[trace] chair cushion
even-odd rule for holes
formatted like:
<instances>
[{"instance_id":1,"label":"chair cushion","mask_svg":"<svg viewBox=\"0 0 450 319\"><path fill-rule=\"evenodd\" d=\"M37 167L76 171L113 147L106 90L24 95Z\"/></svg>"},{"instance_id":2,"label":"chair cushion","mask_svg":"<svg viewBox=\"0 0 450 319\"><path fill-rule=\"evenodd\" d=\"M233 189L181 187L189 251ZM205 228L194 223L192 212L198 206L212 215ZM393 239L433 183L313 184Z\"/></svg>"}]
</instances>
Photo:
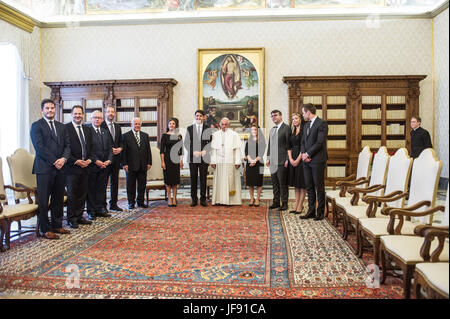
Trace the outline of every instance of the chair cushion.
<instances>
[{"instance_id":1,"label":"chair cushion","mask_svg":"<svg viewBox=\"0 0 450 319\"><path fill-rule=\"evenodd\" d=\"M377 237L385 235L389 235L387 228L389 222L389 218L363 218L359 220L361 229L366 231L372 235L372 236ZM419 223L413 223L409 221L405 221L402 227L401 234L406 235L414 235L414 229ZM395 225L396 227L398 224L398 220L396 220Z\"/></svg>"},{"instance_id":2,"label":"chair cushion","mask_svg":"<svg viewBox=\"0 0 450 319\"><path fill-rule=\"evenodd\" d=\"M381 236L381 242L384 244L385 250L391 253L401 259L404 263L409 264L413 264L425 261L420 255L420 250L424 242L424 237L416 236L409 236L389 235L387 236ZM444 243L444 248L442 252L439 257L440 261L448 261L449 255L449 247L448 243ZM431 245L430 254L438 245L438 240L433 240Z\"/></svg>"},{"instance_id":3,"label":"chair cushion","mask_svg":"<svg viewBox=\"0 0 450 319\"><path fill-rule=\"evenodd\" d=\"M34 204L17 204L15 205L7 205L3 206L3 211L0 216L2 216L5 218L11 218L19 216L25 214L31 213L35 210L37 213L38 205Z\"/></svg>"},{"instance_id":4,"label":"chair cushion","mask_svg":"<svg viewBox=\"0 0 450 319\"><path fill-rule=\"evenodd\" d=\"M163 180L154 180L152 181L147 181L146 186L146 187L150 188L155 187L165 187L165 185Z\"/></svg>"},{"instance_id":5,"label":"chair cushion","mask_svg":"<svg viewBox=\"0 0 450 319\"><path fill-rule=\"evenodd\" d=\"M366 214L366 212L368 205L364 206L360 205L356 206L349 206L345 207L346 213L346 214L354 219L359 219L368 218ZM390 217L382 214L380 209L378 209L376 215L374 215L378 218L383 218L385 219Z\"/></svg>"},{"instance_id":6,"label":"chair cushion","mask_svg":"<svg viewBox=\"0 0 450 319\"><path fill-rule=\"evenodd\" d=\"M430 286L444 294L449 295L449 262L437 262L435 263L422 263L416 264L416 271L420 273L427 281Z\"/></svg>"},{"instance_id":7,"label":"chair cushion","mask_svg":"<svg viewBox=\"0 0 450 319\"><path fill-rule=\"evenodd\" d=\"M335 198L340 197L339 195L340 189L335 189L337 190L332 190L326 191L326 196L330 198Z\"/></svg>"}]
</instances>

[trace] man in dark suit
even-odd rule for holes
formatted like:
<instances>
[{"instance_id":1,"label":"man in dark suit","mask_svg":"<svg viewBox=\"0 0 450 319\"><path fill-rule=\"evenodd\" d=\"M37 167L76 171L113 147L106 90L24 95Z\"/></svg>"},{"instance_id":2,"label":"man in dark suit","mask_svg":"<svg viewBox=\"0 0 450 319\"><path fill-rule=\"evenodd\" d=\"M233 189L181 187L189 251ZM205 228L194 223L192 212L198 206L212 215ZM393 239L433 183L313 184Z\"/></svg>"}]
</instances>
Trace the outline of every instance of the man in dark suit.
<instances>
[{"instance_id":1,"label":"man in dark suit","mask_svg":"<svg viewBox=\"0 0 450 319\"><path fill-rule=\"evenodd\" d=\"M126 173L126 179L128 203L128 208L133 210L135 203L135 198L139 207L147 208L148 207L144 202L144 197L146 184L147 172L151 167L152 163L152 158L149 137L147 133L141 131L141 122L140 118L134 118L131 123L132 129L123 135L123 142L122 161L123 167ZM136 181L137 183L137 200L136 197Z\"/></svg>"},{"instance_id":2,"label":"man in dark suit","mask_svg":"<svg viewBox=\"0 0 450 319\"><path fill-rule=\"evenodd\" d=\"M310 104L305 104L302 108L302 113L305 120L310 122L305 123L305 129L301 145L302 160L304 161L304 172L308 198L308 211L306 215L300 217L303 219L314 218L314 220L321 220L324 218L325 202L325 173L326 163L328 158L327 151L328 124L320 118L316 116L316 109L314 105ZM318 203L316 212L316 198Z\"/></svg>"},{"instance_id":3,"label":"man in dark suit","mask_svg":"<svg viewBox=\"0 0 450 319\"><path fill-rule=\"evenodd\" d=\"M291 136L291 130L289 126L283 122L281 110L273 110L271 113L272 120L275 125L270 131L267 155L268 160L265 164L270 168L271 178L273 186L273 203L269 208L271 209L288 210L288 197L289 193L288 180L288 154L289 140ZM281 207L280 204L280 198L281 200Z\"/></svg>"},{"instance_id":4,"label":"man in dark suit","mask_svg":"<svg viewBox=\"0 0 450 319\"><path fill-rule=\"evenodd\" d=\"M93 160L89 167L89 190L87 198L87 211L90 220L95 220L97 216L102 217L111 217L106 208L106 193L108 177L108 167L112 162L113 158L111 137L107 129L100 126L103 120L103 114L99 111L95 111L91 113L91 125L89 125L92 133L92 156Z\"/></svg>"},{"instance_id":5,"label":"man in dark suit","mask_svg":"<svg viewBox=\"0 0 450 319\"><path fill-rule=\"evenodd\" d=\"M65 177L61 170L66 163L70 155L70 141L64 124L54 120L56 110L54 102L49 99L44 99L41 103L41 107L43 118L33 123L31 127L30 135L35 151L35 158L32 172L36 174L38 198L38 219L40 226L40 231L42 236L49 239L59 239L58 233L65 234L70 232L62 228L64 195ZM49 222L48 215L50 197L51 199L51 223Z\"/></svg>"},{"instance_id":6,"label":"man in dark suit","mask_svg":"<svg viewBox=\"0 0 450 319\"><path fill-rule=\"evenodd\" d=\"M186 136L184 141L184 145L186 149L189 163L191 186L191 207L197 206L198 202L197 187L198 175L200 175L200 204L206 207L206 190L208 166L210 162L210 154L209 150L212 137L212 130L205 123L206 115L203 110L197 110L195 113L195 124L188 126Z\"/></svg>"},{"instance_id":7,"label":"man in dark suit","mask_svg":"<svg viewBox=\"0 0 450 319\"><path fill-rule=\"evenodd\" d=\"M411 119L411 158L417 158L424 149L428 148L432 148L432 144L431 139L429 132L421 127L421 118L418 116L413 116Z\"/></svg>"},{"instance_id":8,"label":"man in dark suit","mask_svg":"<svg viewBox=\"0 0 450 319\"><path fill-rule=\"evenodd\" d=\"M119 124L114 123L115 115L115 109L111 106L107 106L105 114L105 121L102 122L101 127L108 130L111 137L113 157L111 165L108 166L108 177L110 181L110 195L109 206L110 210L123 211L117 204L118 198L119 173L120 169L120 161L121 153L123 149L121 128Z\"/></svg>"},{"instance_id":9,"label":"man in dark suit","mask_svg":"<svg viewBox=\"0 0 450 319\"><path fill-rule=\"evenodd\" d=\"M66 176L67 194L68 198L67 215L67 220L70 227L75 229L79 227L79 224L91 224L91 222L83 218L83 213L86 201L86 197L88 192L88 167L92 160L92 136L91 131L87 126L83 124L84 114L83 107L79 105L75 105L72 109L72 122L65 125L70 140L71 150L67 163L64 168L64 172Z\"/></svg>"}]
</instances>

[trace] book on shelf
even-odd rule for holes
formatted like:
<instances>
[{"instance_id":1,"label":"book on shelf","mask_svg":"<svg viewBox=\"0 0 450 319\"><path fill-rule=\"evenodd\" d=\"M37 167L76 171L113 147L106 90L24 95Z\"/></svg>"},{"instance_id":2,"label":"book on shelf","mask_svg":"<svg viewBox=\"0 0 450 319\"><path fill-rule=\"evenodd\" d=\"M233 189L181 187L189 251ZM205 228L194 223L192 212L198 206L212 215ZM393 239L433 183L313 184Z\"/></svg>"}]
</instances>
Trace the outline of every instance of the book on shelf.
<instances>
[{"instance_id":1,"label":"book on shelf","mask_svg":"<svg viewBox=\"0 0 450 319\"><path fill-rule=\"evenodd\" d=\"M157 127L155 126L143 126L142 125L141 130L146 133L150 136L157 136Z\"/></svg>"},{"instance_id":2,"label":"book on shelf","mask_svg":"<svg viewBox=\"0 0 450 319\"><path fill-rule=\"evenodd\" d=\"M379 149L377 148L381 147L381 140L362 140L361 143L362 147L368 146L373 149Z\"/></svg>"},{"instance_id":3,"label":"book on shelf","mask_svg":"<svg viewBox=\"0 0 450 319\"><path fill-rule=\"evenodd\" d=\"M378 108L374 109L363 109L362 112L362 119L381 119L381 108Z\"/></svg>"},{"instance_id":4,"label":"book on shelf","mask_svg":"<svg viewBox=\"0 0 450 319\"><path fill-rule=\"evenodd\" d=\"M103 100L101 99L97 99L95 100L86 100L86 109L101 108L103 107Z\"/></svg>"},{"instance_id":5,"label":"book on shelf","mask_svg":"<svg viewBox=\"0 0 450 319\"><path fill-rule=\"evenodd\" d=\"M386 147L389 148L401 148L405 147L406 143L406 141L404 140L387 140L386 143Z\"/></svg>"},{"instance_id":6,"label":"book on shelf","mask_svg":"<svg viewBox=\"0 0 450 319\"><path fill-rule=\"evenodd\" d=\"M303 104L307 104L310 103L316 105L322 105L322 96L304 96L303 99Z\"/></svg>"},{"instance_id":7,"label":"book on shelf","mask_svg":"<svg viewBox=\"0 0 450 319\"><path fill-rule=\"evenodd\" d=\"M327 105L346 105L346 96L327 96Z\"/></svg>"},{"instance_id":8,"label":"book on shelf","mask_svg":"<svg viewBox=\"0 0 450 319\"><path fill-rule=\"evenodd\" d=\"M389 135L394 135L405 134L405 126L398 123L393 123L388 125L387 125L386 129L386 133Z\"/></svg>"},{"instance_id":9,"label":"book on shelf","mask_svg":"<svg viewBox=\"0 0 450 319\"><path fill-rule=\"evenodd\" d=\"M406 111L404 110L387 110L386 113L386 118L389 119L404 119L406 116Z\"/></svg>"},{"instance_id":10,"label":"book on shelf","mask_svg":"<svg viewBox=\"0 0 450 319\"><path fill-rule=\"evenodd\" d=\"M361 100L362 104L379 105L381 105L381 96L362 96Z\"/></svg>"},{"instance_id":11,"label":"book on shelf","mask_svg":"<svg viewBox=\"0 0 450 319\"><path fill-rule=\"evenodd\" d=\"M328 109L327 112L327 120L340 119L346 119L346 109Z\"/></svg>"},{"instance_id":12,"label":"book on shelf","mask_svg":"<svg viewBox=\"0 0 450 319\"><path fill-rule=\"evenodd\" d=\"M135 105L135 100L133 99L127 98L129 99L120 99L120 107L134 107Z\"/></svg>"},{"instance_id":13,"label":"book on shelf","mask_svg":"<svg viewBox=\"0 0 450 319\"><path fill-rule=\"evenodd\" d=\"M78 105L82 105L82 104L81 100L69 100L71 101L67 100L68 101L64 100L63 103L63 109L66 110L71 110L73 106Z\"/></svg>"},{"instance_id":14,"label":"book on shelf","mask_svg":"<svg viewBox=\"0 0 450 319\"><path fill-rule=\"evenodd\" d=\"M135 113L132 111L121 111L116 113L117 121L120 122L131 122L135 116Z\"/></svg>"},{"instance_id":15,"label":"book on shelf","mask_svg":"<svg viewBox=\"0 0 450 319\"><path fill-rule=\"evenodd\" d=\"M327 143L327 148L331 149L345 149L347 147L347 143L346 140L328 140Z\"/></svg>"},{"instance_id":16,"label":"book on shelf","mask_svg":"<svg viewBox=\"0 0 450 319\"><path fill-rule=\"evenodd\" d=\"M327 177L345 177L346 175L346 167L344 166L327 166Z\"/></svg>"},{"instance_id":17,"label":"book on shelf","mask_svg":"<svg viewBox=\"0 0 450 319\"><path fill-rule=\"evenodd\" d=\"M406 97L404 96L387 96L386 99L386 103L389 104L405 104L406 102Z\"/></svg>"},{"instance_id":18,"label":"book on shelf","mask_svg":"<svg viewBox=\"0 0 450 319\"><path fill-rule=\"evenodd\" d=\"M328 135L345 135L347 134L346 129L346 125L329 125L328 128L329 128Z\"/></svg>"},{"instance_id":19,"label":"book on shelf","mask_svg":"<svg viewBox=\"0 0 450 319\"><path fill-rule=\"evenodd\" d=\"M377 125L362 125L362 135L381 135L381 126Z\"/></svg>"},{"instance_id":20,"label":"book on shelf","mask_svg":"<svg viewBox=\"0 0 450 319\"><path fill-rule=\"evenodd\" d=\"M157 121L157 112L155 111L140 111L139 115L142 121Z\"/></svg>"},{"instance_id":21,"label":"book on shelf","mask_svg":"<svg viewBox=\"0 0 450 319\"><path fill-rule=\"evenodd\" d=\"M156 107L157 105L158 100L153 98L143 98L139 100L140 104L140 107Z\"/></svg>"}]
</instances>

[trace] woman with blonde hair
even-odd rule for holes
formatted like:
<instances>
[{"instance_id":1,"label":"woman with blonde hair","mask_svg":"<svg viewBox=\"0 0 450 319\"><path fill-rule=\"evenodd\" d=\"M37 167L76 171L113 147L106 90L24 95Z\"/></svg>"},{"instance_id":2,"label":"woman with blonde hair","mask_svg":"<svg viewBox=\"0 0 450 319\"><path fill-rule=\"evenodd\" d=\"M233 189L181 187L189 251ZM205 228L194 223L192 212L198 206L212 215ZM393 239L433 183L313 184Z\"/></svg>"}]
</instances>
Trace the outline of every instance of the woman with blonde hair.
<instances>
[{"instance_id":1,"label":"woman with blonde hair","mask_svg":"<svg viewBox=\"0 0 450 319\"><path fill-rule=\"evenodd\" d=\"M296 112L292 114L292 134L289 141L288 149L289 165L288 170L289 182L289 186L295 187L295 195L296 201L294 207L294 209L289 212L291 213L300 214L303 210L303 206L306 194L306 186L303 169L303 163L301 159L301 155L300 150L303 133L303 125L304 121L302 115Z\"/></svg>"}]
</instances>

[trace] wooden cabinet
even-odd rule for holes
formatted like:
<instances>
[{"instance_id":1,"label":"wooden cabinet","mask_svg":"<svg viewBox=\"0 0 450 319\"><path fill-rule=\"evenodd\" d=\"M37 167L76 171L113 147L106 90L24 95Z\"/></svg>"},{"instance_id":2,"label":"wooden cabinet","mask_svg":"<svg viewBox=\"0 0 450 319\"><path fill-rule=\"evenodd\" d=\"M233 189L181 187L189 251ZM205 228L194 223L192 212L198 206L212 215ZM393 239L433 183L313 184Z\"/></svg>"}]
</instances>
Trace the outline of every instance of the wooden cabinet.
<instances>
[{"instance_id":1,"label":"wooden cabinet","mask_svg":"<svg viewBox=\"0 0 450 319\"><path fill-rule=\"evenodd\" d=\"M109 106L113 106L116 110L116 120L124 129L121 131L125 132L131 127L130 123L134 117L140 117L142 121L142 126L141 130L149 134L151 143L158 146L161 136L166 130L168 119L173 116L173 88L178 82L173 79L135 79L131 80L84 81L64 82L44 82L44 84L51 88L51 98L55 103L57 110L57 120L67 123L71 121L71 108L75 105L81 105L85 111L85 121L89 122L90 118L89 114L95 110L103 111Z\"/></svg>"},{"instance_id":2,"label":"wooden cabinet","mask_svg":"<svg viewBox=\"0 0 450 319\"><path fill-rule=\"evenodd\" d=\"M395 152L398 148L405 147L410 151L410 122L412 115L419 115L419 82L424 79L425 75L407 76L289 76L283 77L283 82L288 85L289 103L289 113L300 112L303 104L310 103L314 104L318 110L317 115L327 121L329 126L329 132L327 144L329 157L326 173L328 177L341 177L355 172L359 153L364 145L369 145L375 153L380 146L386 146L391 153Z\"/></svg>"}]
</instances>

